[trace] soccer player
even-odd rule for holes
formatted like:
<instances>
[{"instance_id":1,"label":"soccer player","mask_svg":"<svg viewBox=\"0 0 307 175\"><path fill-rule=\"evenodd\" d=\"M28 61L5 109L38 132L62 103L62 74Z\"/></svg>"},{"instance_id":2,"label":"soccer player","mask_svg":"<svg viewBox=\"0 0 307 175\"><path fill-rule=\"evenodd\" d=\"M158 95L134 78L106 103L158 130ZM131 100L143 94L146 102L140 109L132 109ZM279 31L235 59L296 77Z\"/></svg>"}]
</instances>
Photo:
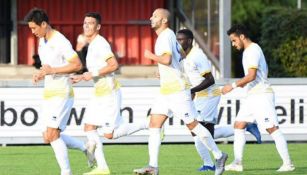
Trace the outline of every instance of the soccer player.
<instances>
[{"instance_id":1,"label":"soccer player","mask_svg":"<svg viewBox=\"0 0 307 175\"><path fill-rule=\"evenodd\" d=\"M292 163L288 152L287 143L282 133L279 128L275 108L274 93L268 81L268 69L264 55L259 45L251 41L248 31L244 25L233 25L227 32L233 46L238 50L243 50L243 57L242 62L245 76L233 83L225 85L222 90L222 93L225 94L230 92L237 87L243 87L246 89L247 95L243 102L234 124L235 131L234 132L234 153L235 159L231 164L226 166L226 170L239 171L243 171L243 166L242 161L245 142L245 128L247 123L250 122L257 121L257 124L265 129L272 137L275 143L278 152L284 164L276 171L284 172L287 171L293 171L295 168Z\"/></svg>"},{"instance_id":2,"label":"soccer player","mask_svg":"<svg viewBox=\"0 0 307 175\"><path fill-rule=\"evenodd\" d=\"M90 12L85 15L83 26L84 34L89 44L86 59L88 72L86 72L81 75L76 75L71 77L71 80L75 83L83 80L87 81L92 80L94 81L94 87L91 99L88 105L84 119L84 130L88 139L87 143L89 150L93 150L97 164L97 167L88 173L84 173L84 175L106 175L111 173L105 159L103 151L103 145L98 134L97 129L98 127L102 127L105 138L114 139L127 135L129 135L135 132L148 127L147 122L139 123L125 123L120 115L121 97L120 84L116 79L114 73L118 68L118 63L111 49L110 45L103 36L99 34L101 27L101 18L100 13Z\"/></svg>"},{"instance_id":3,"label":"soccer player","mask_svg":"<svg viewBox=\"0 0 307 175\"><path fill-rule=\"evenodd\" d=\"M60 133L65 130L74 99L73 96L73 90L69 78L69 74L77 71L81 69L81 63L76 53L73 49L69 41L59 32L54 29L50 26L48 17L45 11L41 9L34 8L26 15L25 20L34 35L39 38L39 43L38 50L39 56L42 62L42 67L38 72L34 74L32 79L33 83L37 83L39 81L44 79L44 90L43 94L44 100L42 110L42 116L44 121L43 132L44 143L50 143L58 163L61 169L61 175L70 175L71 173L67 150L67 146L73 148L77 148L87 153L84 143L74 138Z\"/></svg>"},{"instance_id":4,"label":"soccer player","mask_svg":"<svg viewBox=\"0 0 307 175\"><path fill-rule=\"evenodd\" d=\"M199 114L197 118L200 124L207 128L211 134L213 138L217 139L232 136L234 135L233 127L229 126L222 126L215 128L215 124L217 123L218 111L218 105L220 101L220 97L221 93L217 85L215 85L215 81L213 76L211 72L211 65L207 57L199 47L193 47L193 41L194 37L192 32L188 29L183 29L178 31L176 36L177 40L182 47L185 52L186 56L184 60L183 59L184 70L192 86L191 92L193 99L194 104ZM198 153L204 162L204 164L197 170L202 171L207 171L209 170L214 171L215 169L214 163L212 162L210 154L207 148L202 143L196 135L192 133L196 149ZM257 125L252 124L256 129L259 132Z\"/></svg>"},{"instance_id":5,"label":"soccer player","mask_svg":"<svg viewBox=\"0 0 307 175\"><path fill-rule=\"evenodd\" d=\"M227 160L227 154L221 152L215 143L209 131L195 120L197 113L193 104L189 88L188 83L184 77L182 68L180 62L182 58L181 53L182 49L180 45L176 40L176 37L173 31L169 28L170 14L168 10L159 8L153 12L151 19L151 26L155 31L158 36L155 45L155 54L148 50L145 50L144 55L147 58L158 62L159 73L160 77L160 93L157 97L153 107L151 111L151 115L149 127L149 138L148 142L149 160L149 165L143 168L133 170L134 174L151 174L155 175L159 174L158 163L158 158L160 146L161 145L160 134L161 127L169 116L169 111L173 112L175 116L183 120L190 131L197 135L213 154L216 159L216 168L215 175L222 174L224 170L225 161Z\"/></svg>"}]
</instances>

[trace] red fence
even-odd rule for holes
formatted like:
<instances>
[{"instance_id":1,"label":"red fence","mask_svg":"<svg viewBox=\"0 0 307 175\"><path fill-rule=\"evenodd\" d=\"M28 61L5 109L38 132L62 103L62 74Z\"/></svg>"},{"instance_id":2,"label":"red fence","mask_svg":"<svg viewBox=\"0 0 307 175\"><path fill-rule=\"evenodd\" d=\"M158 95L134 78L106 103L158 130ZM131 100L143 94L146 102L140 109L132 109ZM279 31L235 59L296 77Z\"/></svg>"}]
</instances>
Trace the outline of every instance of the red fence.
<instances>
[{"instance_id":1,"label":"red fence","mask_svg":"<svg viewBox=\"0 0 307 175\"><path fill-rule=\"evenodd\" d=\"M111 44L113 50L117 56L120 64L131 65L151 65L153 62L143 57L144 49L153 49L154 40L156 39L156 35L149 26L149 19L154 9L161 7L165 7L165 0L17 0L18 35L18 64L33 64L32 55L37 53L37 40L32 34L26 23L23 22L23 18L31 8L36 7L45 9L48 14L51 25L65 35L71 42L75 46L78 34L82 33L82 26L84 14L91 11L99 12L102 16L102 26L101 33Z\"/></svg>"}]
</instances>

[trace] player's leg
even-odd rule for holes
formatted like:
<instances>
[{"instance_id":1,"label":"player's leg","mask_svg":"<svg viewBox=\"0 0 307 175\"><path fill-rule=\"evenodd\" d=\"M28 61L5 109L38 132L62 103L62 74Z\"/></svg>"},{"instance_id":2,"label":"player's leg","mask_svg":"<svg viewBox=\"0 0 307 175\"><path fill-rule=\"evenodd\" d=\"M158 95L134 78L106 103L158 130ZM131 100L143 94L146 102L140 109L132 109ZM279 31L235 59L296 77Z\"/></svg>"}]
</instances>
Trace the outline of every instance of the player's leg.
<instances>
[{"instance_id":1,"label":"player's leg","mask_svg":"<svg viewBox=\"0 0 307 175\"><path fill-rule=\"evenodd\" d=\"M222 138L226 138L234 135L234 130L233 126L219 126L215 128L215 132L214 137L215 139ZM250 132L256 139L258 144L260 144L262 143L261 136L260 132L256 123L248 123L246 129L246 131Z\"/></svg>"},{"instance_id":2,"label":"player's leg","mask_svg":"<svg viewBox=\"0 0 307 175\"><path fill-rule=\"evenodd\" d=\"M203 165L197 170L201 171L215 171L215 166L211 158L211 156L208 149L206 147L194 133L192 133L193 138L194 140L194 144L198 153L203 161ZM213 136L215 131L214 129L214 125L213 123L199 122L201 124L211 133L211 136Z\"/></svg>"},{"instance_id":3,"label":"player's leg","mask_svg":"<svg viewBox=\"0 0 307 175\"><path fill-rule=\"evenodd\" d=\"M69 136L65 134L61 133L61 137L69 149L77 149L83 152L86 157L88 161L88 163L87 161L89 167L93 167L95 163L94 151L90 146L86 144L82 141L73 137Z\"/></svg>"},{"instance_id":4,"label":"player's leg","mask_svg":"<svg viewBox=\"0 0 307 175\"><path fill-rule=\"evenodd\" d=\"M67 147L65 143L60 136L60 130L59 130L56 128L50 128L48 127L44 134L44 139L49 141L54 152L56 159L61 170L61 175L70 175L71 173L70 163L69 163Z\"/></svg>"},{"instance_id":5,"label":"player's leg","mask_svg":"<svg viewBox=\"0 0 307 175\"><path fill-rule=\"evenodd\" d=\"M275 143L278 152L283 161L283 165L276 171L292 171L295 169L291 161L288 150L287 142L278 126L277 115L276 115L274 98L274 94L263 94L262 96L258 96L257 100L256 101L261 108L255 112L257 114L255 115L268 116L266 117L259 117L257 120L258 123L263 126L272 137Z\"/></svg>"},{"instance_id":6,"label":"player's leg","mask_svg":"<svg viewBox=\"0 0 307 175\"><path fill-rule=\"evenodd\" d=\"M84 152L86 151L86 147L84 142L80 140L65 134L61 133L60 136L63 140L67 146L68 148L73 149L77 149Z\"/></svg>"},{"instance_id":7,"label":"player's leg","mask_svg":"<svg viewBox=\"0 0 307 175\"><path fill-rule=\"evenodd\" d=\"M229 156L225 153L221 152L218 148L211 135L209 131L195 120L196 121L191 122L185 121L187 126L190 130L192 132L197 135L200 140L207 148L207 149L211 151L216 160L216 167L215 174L218 175L223 173L224 171L225 163L228 157Z\"/></svg>"},{"instance_id":8,"label":"player's leg","mask_svg":"<svg viewBox=\"0 0 307 175\"><path fill-rule=\"evenodd\" d=\"M261 138L261 134L259 130L258 125L255 123L248 123L246 129L246 131L250 132L256 139L258 144L261 144L262 143Z\"/></svg>"},{"instance_id":9,"label":"player's leg","mask_svg":"<svg viewBox=\"0 0 307 175\"><path fill-rule=\"evenodd\" d=\"M162 95L159 95L155 100L154 104L152 108L151 113L149 127L148 151L149 153L149 163L146 167L138 169L134 169L133 172L136 174L150 174L150 173L155 175L159 173L158 165L159 149L160 151L161 141L161 129L169 114L168 104L166 103L169 103L166 96Z\"/></svg>"},{"instance_id":10,"label":"player's leg","mask_svg":"<svg viewBox=\"0 0 307 175\"><path fill-rule=\"evenodd\" d=\"M191 99L191 96L190 91L183 91L185 92L175 93L177 94L172 94L172 101L169 101L170 105L170 109L173 111L175 116L178 117L184 121L189 130L195 134L200 140L213 154L216 160L216 169L215 173L218 174L222 174L224 170L224 166L228 156L227 154L221 152L218 148L209 131L203 126L195 120L197 113L193 103Z\"/></svg>"},{"instance_id":11,"label":"player's leg","mask_svg":"<svg viewBox=\"0 0 307 175\"><path fill-rule=\"evenodd\" d=\"M197 151L199 155L203 161L203 165L197 170L200 171L207 171L211 170L214 171L215 169L214 163L213 162L211 158L210 152L209 151L206 147L200 140L197 136L193 134L194 144Z\"/></svg>"},{"instance_id":12,"label":"player's leg","mask_svg":"<svg viewBox=\"0 0 307 175\"><path fill-rule=\"evenodd\" d=\"M99 172L106 173L106 174L110 172L107 164L105 158L103 150L103 143L97 131L97 126L101 126L104 127L103 125L104 121L102 120L104 116L98 115L96 114L104 114L105 109L107 101L102 97L96 97L92 99L91 99L88 106L87 105L87 110L84 117L84 130L88 141L86 142L87 150L89 151L94 155L97 165L97 167L91 171L84 174L87 175L94 174L98 174Z\"/></svg>"},{"instance_id":13,"label":"player's leg","mask_svg":"<svg viewBox=\"0 0 307 175\"><path fill-rule=\"evenodd\" d=\"M44 102L43 111L43 115L45 118L45 123L46 129L43 134L44 140L48 143L50 143L52 148L53 148L57 161L61 169L61 175L69 175L71 174L71 170L68 155L67 147L65 143L61 137L60 136L60 132L65 130L69 115L71 109L73 104L73 98L65 99L59 98L55 97L57 98L52 98L47 100Z\"/></svg>"},{"instance_id":14,"label":"player's leg","mask_svg":"<svg viewBox=\"0 0 307 175\"><path fill-rule=\"evenodd\" d=\"M103 144L98 133L96 129L97 127L97 126L90 124L85 123L84 130L88 140L87 144L87 148L88 150L93 152L97 165L97 167L91 171L87 173L84 173L84 175L99 174L110 174L110 171L108 166L106 162L103 150Z\"/></svg>"},{"instance_id":15,"label":"player's leg","mask_svg":"<svg viewBox=\"0 0 307 175\"><path fill-rule=\"evenodd\" d=\"M147 124L144 120L144 122L140 122L128 123L125 122L121 124L116 128L114 130L111 137L106 137L112 139L116 139L121 137L130 135L141 130L147 129Z\"/></svg>"},{"instance_id":16,"label":"player's leg","mask_svg":"<svg viewBox=\"0 0 307 175\"><path fill-rule=\"evenodd\" d=\"M215 128L214 135L214 139L225 138L229 137L234 135L234 130L233 126L218 126L216 127Z\"/></svg>"},{"instance_id":17,"label":"player's leg","mask_svg":"<svg viewBox=\"0 0 307 175\"><path fill-rule=\"evenodd\" d=\"M108 115L108 121L110 125L114 125L114 127L113 132L105 134L104 135L105 138L112 139L117 139L117 138L125 136L130 135L140 130L142 130L148 128L148 125L146 121L142 122L126 123L120 114L120 110L122 98L121 97L121 90L117 90L111 93L111 95L106 98L110 98L107 111ZM106 113L106 111L103 112Z\"/></svg>"},{"instance_id":18,"label":"player's leg","mask_svg":"<svg viewBox=\"0 0 307 175\"><path fill-rule=\"evenodd\" d=\"M152 114L150 118L149 133L148 145L149 157L149 165L143 168L133 170L135 174L149 174L158 175L159 172L158 167L158 162L159 152L161 144L161 128L165 121L166 121L167 117L166 115L159 115Z\"/></svg>"},{"instance_id":19,"label":"player's leg","mask_svg":"<svg viewBox=\"0 0 307 175\"><path fill-rule=\"evenodd\" d=\"M167 118L167 116L163 115L158 115L152 114L150 119L149 132L149 138L148 145L149 157L150 157L149 161L149 165L153 167L158 167L158 161L159 153L161 142L161 136L160 134L162 125L163 125Z\"/></svg>"},{"instance_id":20,"label":"player's leg","mask_svg":"<svg viewBox=\"0 0 307 175\"><path fill-rule=\"evenodd\" d=\"M245 129L248 122L254 122L254 120L252 116L253 112L251 110L253 107L252 99L248 98L244 100L239 112L235 120L234 129L234 142L233 147L234 155L234 159L231 164L227 165L225 168L226 171L243 171L243 166L242 162L243 158L243 154L246 141L245 134Z\"/></svg>"},{"instance_id":21,"label":"player's leg","mask_svg":"<svg viewBox=\"0 0 307 175\"><path fill-rule=\"evenodd\" d=\"M275 143L276 147L277 150L279 154L282 159L283 163L282 166L276 171L284 172L288 171L292 171L295 169L294 165L293 165L289 155L288 149L287 142L283 135L283 134L279 128L275 126L272 128L268 128L267 130L268 132L272 137Z\"/></svg>"},{"instance_id":22,"label":"player's leg","mask_svg":"<svg viewBox=\"0 0 307 175\"><path fill-rule=\"evenodd\" d=\"M227 165L225 168L226 171L243 171L243 167L242 162L244 149L246 141L245 136L245 128L247 123L245 122L240 121L236 121L234 127L235 127L234 132L234 140L233 147L234 155L234 159L231 164Z\"/></svg>"}]
</instances>

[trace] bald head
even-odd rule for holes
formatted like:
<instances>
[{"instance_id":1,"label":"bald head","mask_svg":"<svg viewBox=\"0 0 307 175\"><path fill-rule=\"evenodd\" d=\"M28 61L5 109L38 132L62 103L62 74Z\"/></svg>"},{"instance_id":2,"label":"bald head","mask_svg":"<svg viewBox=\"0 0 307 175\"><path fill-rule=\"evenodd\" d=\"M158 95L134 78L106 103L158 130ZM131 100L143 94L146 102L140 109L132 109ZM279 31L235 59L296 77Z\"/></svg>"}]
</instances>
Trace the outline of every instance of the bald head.
<instances>
[{"instance_id":1,"label":"bald head","mask_svg":"<svg viewBox=\"0 0 307 175\"><path fill-rule=\"evenodd\" d=\"M170 16L171 16L169 11L167 9L159 8L157 9L156 9L154 13L156 12L159 16L160 15L163 19L168 20L166 22L167 24L170 20Z\"/></svg>"},{"instance_id":2,"label":"bald head","mask_svg":"<svg viewBox=\"0 0 307 175\"><path fill-rule=\"evenodd\" d=\"M170 13L167 9L159 8L153 12L151 19L150 17L151 25L151 26L156 32L158 34L166 28L168 28L170 19Z\"/></svg>"}]
</instances>

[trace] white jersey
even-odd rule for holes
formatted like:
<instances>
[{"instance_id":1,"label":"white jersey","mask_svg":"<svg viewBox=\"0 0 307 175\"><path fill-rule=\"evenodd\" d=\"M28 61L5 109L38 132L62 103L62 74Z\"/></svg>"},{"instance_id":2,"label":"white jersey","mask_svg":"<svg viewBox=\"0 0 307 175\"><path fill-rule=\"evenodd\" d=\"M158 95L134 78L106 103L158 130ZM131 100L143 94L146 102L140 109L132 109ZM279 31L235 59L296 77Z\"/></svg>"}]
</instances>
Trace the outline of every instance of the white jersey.
<instances>
[{"instance_id":1,"label":"white jersey","mask_svg":"<svg viewBox=\"0 0 307 175\"><path fill-rule=\"evenodd\" d=\"M163 94L171 94L182 91L188 89L188 83L186 79L184 78L183 73L183 69L180 63L181 59L181 54L182 49L180 45L176 40L176 37L174 33L171 29L167 28L160 33L157 39L155 46L155 53L157 56L161 56L164 54L168 54L172 56L171 64L169 65L165 65L158 63L159 72L160 76L160 93Z\"/></svg>"},{"instance_id":2,"label":"white jersey","mask_svg":"<svg viewBox=\"0 0 307 175\"><path fill-rule=\"evenodd\" d=\"M242 62L244 70L245 75L249 74L248 73L248 69L252 68L257 69L257 73L256 77L254 81L250 82L246 85L246 89L248 94L255 93L272 93L273 91L268 81L268 69L264 55L259 45L255 43L251 43L244 51L243 53L243 57Z\"/></svg>"},{"instance_id":3,"label":"white jersey","mask_svg":"<svg viewBox=\"0 0 307 175\"><path fill-rule=\"evenodd\" d=\"M39 41L38 51L42 64L47 64L53 67L61 67L67 65L70 60L78 58L76 53L73 49L70 43L66 37L57 31L54 31L50 39L47 42L44 38L40 38ZM45 78L44 94L44 98L47 99L54 97L68 98L73 96L73 92L71 84L69 80L68 74L58 74L56 75L46 75Z\"/></svg>"},{"instance_id":4,"label":"white jersey","mask_svg":"<svg viewBox=\"0 0 307 175\"><path fill-rule=\"evenodd\" d=\"M108 42L101 35L97 35L90 43L88 47L88 50L86 58L87 66L89 72L94 72L99 70L108 65L106 61L110 58L114 56L114 55ZM115 77L114 73L110 73L110 74L103 76L94 77L95 89L95 96L103 96L111 94L113 90L117 90L120 86L118 82L115 78Z\"/></svg>"},{"instance_id":5,"label":"white jersey","mask_svg":"<svg viewBox=\"0 0 307 175\"><path fill-rule=\"evenodd\" d=\"M194 46L184 60L184 70L189 80L193 87L197 86L203 82L205 78L202 76L204 75L210 72L211 72L211 64L208 59L207 57L200 48L195 47ZM196 98L201 97L205 97L220 96L220 90L215 84L203 90L196 93Z\"/></svg>"}]
</instances>

